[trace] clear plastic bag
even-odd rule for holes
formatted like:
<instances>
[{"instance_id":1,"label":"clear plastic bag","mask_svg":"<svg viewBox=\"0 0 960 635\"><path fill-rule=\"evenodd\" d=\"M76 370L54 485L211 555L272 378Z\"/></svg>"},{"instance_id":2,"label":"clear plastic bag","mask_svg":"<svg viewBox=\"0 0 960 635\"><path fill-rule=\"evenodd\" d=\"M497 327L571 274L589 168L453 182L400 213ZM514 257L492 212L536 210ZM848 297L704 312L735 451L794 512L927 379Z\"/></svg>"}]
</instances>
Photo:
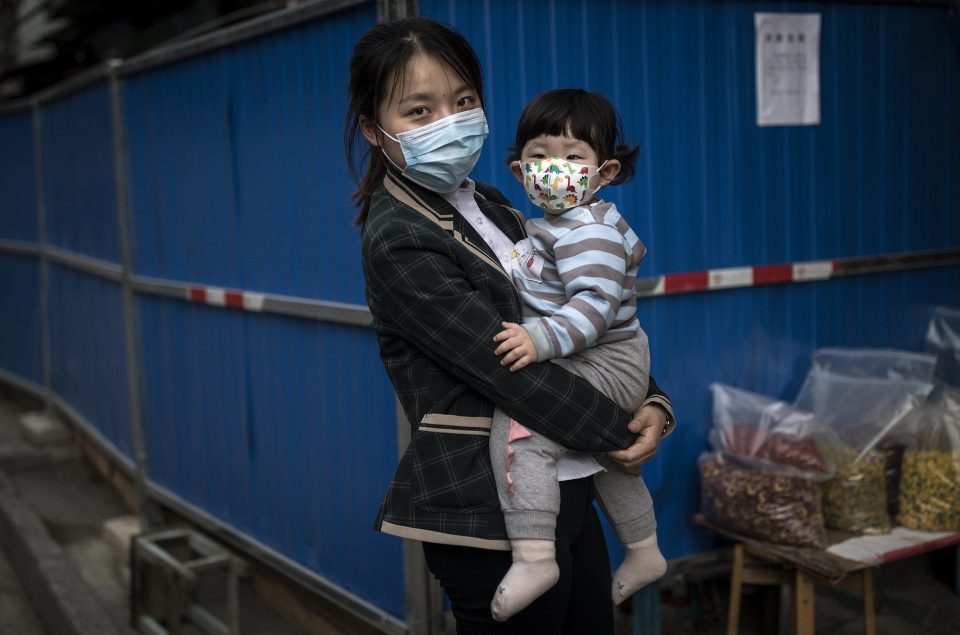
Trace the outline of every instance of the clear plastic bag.
<instances>
[{"instance_id":1,"label":"clear plastic bag","mask_svg":"<svg viewBox=\"0 0 960 635\"><path fill-rule=\"evenodd\" d=\"M712 522L736 532L772 542L823 549L827 546L827 541L821 504L820 484L814 480L747 466L730 460L718 452L702 454L697 463L701 477L702 511Z\"/></svg>"},{"instance_id":2,"label":"clear plastic bag","mask_svg":"<svg viewBox=\"0 0 960 635\"><path fill-rule=\"evenodd\" d=\"M943 307L937 307L929 325L925 340L926 350L937 357L937 363L935 373L936 378L956 388L960 388L960 309L954 309Z\"/></svg>"},{"instance_id":3,"label":"clear plastic bag","mask_svg":"<svg viewBox=\"0 0 960 635\"><path fill-rule=\"evenodd\" d=\"M816 350L811 363L812 368L850 377L857 378L899 380L914 380L928 382L932 381L937 359L928 354L891 349L876 349L862 348L850 349L829 347Z\"/></svg>"},{"instance_id":4,"label":"clear plastic bag","mask_svg":"<svg viewBox=\"0 0 960 635\"><path fill-rule=\"evenodd\" d=\"M861 349L821 349L814 354L810 370L793 404L798 409L813 413L817 420L833 429L846 445L859 450L859 456L865 455L912 411L923 403L933 388L932 379L936 360L932 355L891 350Z\"/></svg>"},{"instance_id":5,"label":"clear plastic bag","mask_svg":"<svg viewBox=\"0 0 960 635\"><path fill-rule=\"evenodd\" d=\"M904 452L900 485L900 503L897 521L904 526L919 530L934 531L960 530L960 412L956 393L942 391L915 414L916 445Z\"/></svg>"},{"instance_id":6,"label":"clear plastic bag","mask_svg":"<svg viewBox=\"0 0 960 635\"><path fill-rule=\"evenodd\" d=\"M832 475L834 467L826 458L819 448L820 439L830 432L809 413L800 411L785 402L715 382L710 387L713 398L713 428L710 437L712 447L739 462L761 469L769 469L805 478L824 479Z\"/></svg>"},{"instance_id":7,"label":"clear plastic bag","mask_svg":"<svg viewBox=\"0 0 960 635\"><path fill-rule=\"evenodd\" d=\"M836 474L823 486L823 510L827 526L853 533L887 533L891 528L890 512L897 508L900 459L907 436L909 415L922 405L933 388L932 379L936 359L931 355L891 350L861 349L823 349L815 353L811 367L794 403L795 407L809 411L836 433L836 439L825 448L825 453L835 462Z\"/></svg>"}]
</instances>

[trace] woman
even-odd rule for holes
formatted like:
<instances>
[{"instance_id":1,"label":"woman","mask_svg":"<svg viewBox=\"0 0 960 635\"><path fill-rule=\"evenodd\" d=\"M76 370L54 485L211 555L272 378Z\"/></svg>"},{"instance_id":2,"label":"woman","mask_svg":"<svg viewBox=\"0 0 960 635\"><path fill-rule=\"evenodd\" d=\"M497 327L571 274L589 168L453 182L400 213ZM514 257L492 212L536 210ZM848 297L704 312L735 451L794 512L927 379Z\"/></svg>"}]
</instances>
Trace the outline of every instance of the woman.
<instances>
[{"instance_id":1,"label":"woman","mask_svg":"<svg viewBox=\"0 0 960 635\"><path fill-rule=\"evenodd\" d=\"M637 474L641 463L652 457L673 420L669 401L652 380L646 400L633 418L583 380L550 363L512 373L494 352L501 322L519 322L521 304L504 266L505 248L523 237L523 218L496 189L468 179L488 131L483 111L482 74L477 56L463 37L448 27L423 18L408 18L375 26L356 44L351 60L350 99L345 138L351 169L360 148L367 151L355 198L361 211L355 221L362 227L362 255L367 298L379 339L382 360L413 430L411 443L403 454L377 518L378 531L422 541L425 559L451 601L459 633L613 633L613 616L609 589L610 569L600 524L592 505L591 481L573 458L557 468L563 479L556 548L561 580L545 595L505 623L494 622L489 607L498 583L512 563L487 448L494 405L536 431L573 450L608 453L623 469Z\"/></svg>"}]
</instances>

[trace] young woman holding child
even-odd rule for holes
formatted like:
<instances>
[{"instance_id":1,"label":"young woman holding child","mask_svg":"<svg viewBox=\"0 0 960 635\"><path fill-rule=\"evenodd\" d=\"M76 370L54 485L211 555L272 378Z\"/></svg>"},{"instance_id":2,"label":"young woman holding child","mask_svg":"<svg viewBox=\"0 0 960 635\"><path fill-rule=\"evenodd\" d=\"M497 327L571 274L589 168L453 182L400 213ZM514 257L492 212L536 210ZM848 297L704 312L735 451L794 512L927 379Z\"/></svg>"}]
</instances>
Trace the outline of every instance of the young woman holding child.
<instances>
[{"instance_id":1,"label":"young woman holding child","mask_svg":"<svg viewBox=\"0 0 960 635\"><path fill-rule=\"evenodd\" d=\"M412 428L412 440L401 458L378 515L375 528L389 534L422 541L426 561L452 603L458 634L555 633L613 633L609 562L600 524L592 505L593 487L591 478L571 478L561 482L555 541L558 582L525 608L503 623L494 620L489 604L513 562L488 447L495 407L530 429L573 451L607 454L622 470L638 475L641 464L655 454L661 437L674 422L670 402L652 380L635 413L626 412L587 381L554 364L534 364L515 373L501 363L494 338L504 324L521 322L521 304L508 270L513 245L525 237L524 219L496 189L468 178L487 136L481 68L475 53L463 37L445 25L423 18L408 18L374 25L356 44L351 58L348 117L345 130L348 162L361 173L356 194L367 301L374 319L383 362Z\"/></svg>"}]
</instances>

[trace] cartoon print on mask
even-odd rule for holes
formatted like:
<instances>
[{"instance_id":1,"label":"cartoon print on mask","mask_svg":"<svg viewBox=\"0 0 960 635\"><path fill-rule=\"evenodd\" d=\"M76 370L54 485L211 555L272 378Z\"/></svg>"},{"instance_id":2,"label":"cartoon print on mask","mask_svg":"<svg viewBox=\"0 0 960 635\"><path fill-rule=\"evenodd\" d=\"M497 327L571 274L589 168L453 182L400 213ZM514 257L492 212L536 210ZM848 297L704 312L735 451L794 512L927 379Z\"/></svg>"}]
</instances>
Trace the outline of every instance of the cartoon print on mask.
<instances>
[{"instance_id":1,"label":"cartoon print on mask","mask_svg":"<svg viewBox=\"0 0 960 635\"><path fill-rule=\"evenodd\" d=\"M597 190L589 188L590 178L599 172L598 166L590 166L562 160L558 156L550 159L522 163L524 175L524 184L529 200L534 204L546 210L562 210L571 208L581 204Z\"/></svg>"}]
</instances>

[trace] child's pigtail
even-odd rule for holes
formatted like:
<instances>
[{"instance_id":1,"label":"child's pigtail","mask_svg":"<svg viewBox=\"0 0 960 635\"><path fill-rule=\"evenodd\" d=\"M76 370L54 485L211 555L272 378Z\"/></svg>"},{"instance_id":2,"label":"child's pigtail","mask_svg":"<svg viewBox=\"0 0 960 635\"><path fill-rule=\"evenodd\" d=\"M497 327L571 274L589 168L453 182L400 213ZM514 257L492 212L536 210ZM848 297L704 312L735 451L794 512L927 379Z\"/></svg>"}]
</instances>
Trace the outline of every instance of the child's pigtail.
<instances>
[{"instance_id":1,"label":"child's pigtail","mask_svg":"<svg viewBox=\"0 0 960 635\"><path fill-rule=\"evenodd\" d=\"M623 143L616 145L613 154L608 158L618 160L621 166L618 175L611 181L610 185L619 185L628 181L634 176L636 169L636 162L640 152L640 145L630 145Z\"/></svg>"}]
</instances>

